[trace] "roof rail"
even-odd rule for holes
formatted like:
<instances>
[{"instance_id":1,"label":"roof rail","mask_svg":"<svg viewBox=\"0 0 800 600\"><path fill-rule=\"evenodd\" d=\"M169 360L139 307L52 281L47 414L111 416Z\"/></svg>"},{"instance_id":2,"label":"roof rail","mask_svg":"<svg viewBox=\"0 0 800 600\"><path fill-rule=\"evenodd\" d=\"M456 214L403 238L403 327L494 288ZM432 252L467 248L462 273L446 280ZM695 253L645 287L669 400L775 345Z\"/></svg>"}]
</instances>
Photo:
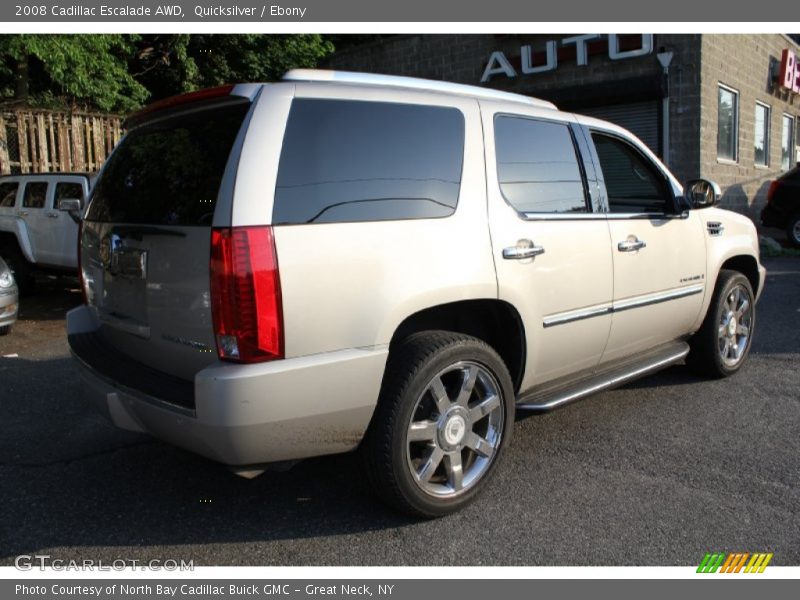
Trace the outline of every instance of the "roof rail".
<instances>
[{"instance_id":1,"label":"roof rail","mask_svg":"<svg viewBox=\"0 0 800 600\"><path fill-rule=\"evenodd\" d=\"M349 83L364 85L399 87L410 89L450 93L478 98L516 102L549 109L558 109L555 105L548 101L523 95L476 86L408 77L329 70L307 69L291 69L283 76L283 80L295 81Z\"/></svg>"}]
</instances>

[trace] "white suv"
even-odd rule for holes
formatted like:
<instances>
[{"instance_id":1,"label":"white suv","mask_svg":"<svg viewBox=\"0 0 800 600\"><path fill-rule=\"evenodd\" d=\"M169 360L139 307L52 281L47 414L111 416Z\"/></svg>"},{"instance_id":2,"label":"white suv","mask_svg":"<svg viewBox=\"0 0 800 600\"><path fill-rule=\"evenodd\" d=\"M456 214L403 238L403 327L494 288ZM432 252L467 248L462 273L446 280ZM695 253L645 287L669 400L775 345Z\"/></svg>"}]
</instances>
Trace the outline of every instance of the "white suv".
<instances>
[{"instance_id":1,"label":"white suv","mask_svg":"<svg viewBox=\"0 0 800 600\"><path fill-rule=\"evenodd\" d=\"M76 272L77 264L77 251L78 231L83 204L90 188L90 175L80 173L36 173L0 177L0 253L14 273L21 292L25 294L31 290L34 282L32 275L37 270Z\"/></svg>"},{"instance_id":2,"label":"white suv","mask_svg":"<svg viewBox=\"0 0 800 600\"><path fill-rule=\"evenodd\" d=\"M711 207L720 191L710 181L693 181L687 194L648 148L628 132L610 123L561 112L548 102L479 88L402 78L319 71L291 71L281 83L236 85L161 101L129 119L129 131L100 174L83 222L81 267L86 304L68 313L68 338L92 398L118 426L151 434L252 475L275 463L360 449L376 490L399 509L425 516L439 516L464 506L485 485L511 435L516 411L544 411L685 359L711 376L731 375L741 367L752 341L755 303L764 281L754 226L746 217Z\"/></svg>"}]
</instances>

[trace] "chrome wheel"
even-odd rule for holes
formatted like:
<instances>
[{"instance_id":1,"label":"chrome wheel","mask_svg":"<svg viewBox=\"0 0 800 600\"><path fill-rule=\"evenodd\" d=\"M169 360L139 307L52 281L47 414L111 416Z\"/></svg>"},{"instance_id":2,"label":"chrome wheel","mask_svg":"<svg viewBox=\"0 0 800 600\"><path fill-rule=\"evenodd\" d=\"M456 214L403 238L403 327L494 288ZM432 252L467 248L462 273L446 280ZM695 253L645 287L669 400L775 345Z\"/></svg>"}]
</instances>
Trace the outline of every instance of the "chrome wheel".
<instances>
[{"instance_id":1,"label":"chrome wheel","mask_svg":"<svg viewBox=\"0 0 800 600\"><path fill-rule=\"evenodd\" d=\"M750 341L753 317L753 304L749 293L743 285L739 284L732 288L726 298L722 308L717 337L719 354L722 361L728 367L736 366L742 359Z\"/></svg>"},{"instance_id":2,"label":"chrome wheel","mask_svg":"<svg viewBox=\"0 0 800 600\"><path fill-rule=\"evenodd\" d=\"M796 245L800 245L800 219L796 219L791 229L792 242Z\"/></svg>"},{"instance_id":3,"label":"chrome wheel","mask_svg":"<svg viewBox=\"0 0 800 600\"><path fill-rule=\"evenodd\" d=\"M462 360L446 368L433 377L417 400L407 429L406 444L407 463L415 483L426 493L441 499L456 496L475 486L490 468L501 442L505 417L505 405L500 386L492 373L481 364Z\"/></svg>"}]
</instances>

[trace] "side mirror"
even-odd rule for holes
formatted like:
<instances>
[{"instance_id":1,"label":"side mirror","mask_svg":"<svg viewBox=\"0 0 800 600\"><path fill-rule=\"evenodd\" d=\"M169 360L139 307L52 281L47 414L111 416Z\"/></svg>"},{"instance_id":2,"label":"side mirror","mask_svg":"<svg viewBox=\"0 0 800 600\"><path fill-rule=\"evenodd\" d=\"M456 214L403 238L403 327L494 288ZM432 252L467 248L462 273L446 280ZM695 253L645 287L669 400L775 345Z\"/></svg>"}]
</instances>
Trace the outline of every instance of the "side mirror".
<instances>
[{"instance_id":1,"label":"side mirror","mask_svg":"<svg viewBox=\"0 0 800 600\"><path fill-rule=\"evenodd\" d=\"M62 211L75 212L79 212L82 208L82 201L78 198L61 198L58 203L58 210Z\"/></svg>"},{"instance_id":2,"label":"side mirror","mask_svg":"<svg viewBox=\"0 0 800 600\"><path fill-rule=\"evenodd\" d=\"M686 199L693 208L705 208L713 206L719 203L721 196L721 190L718 184L712 181L704 179L697 179L686 182L684 195Z\"/></svg>"}]
</instances>

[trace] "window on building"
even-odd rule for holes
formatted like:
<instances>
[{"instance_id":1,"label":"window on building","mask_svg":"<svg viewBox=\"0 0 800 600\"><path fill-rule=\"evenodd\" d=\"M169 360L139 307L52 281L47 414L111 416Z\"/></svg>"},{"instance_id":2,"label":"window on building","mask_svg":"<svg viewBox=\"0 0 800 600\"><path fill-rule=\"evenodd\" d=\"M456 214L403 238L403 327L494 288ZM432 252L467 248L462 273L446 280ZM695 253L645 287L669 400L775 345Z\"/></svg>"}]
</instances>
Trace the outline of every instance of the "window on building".
<instances>
[{"instance_id":1,"label":"window on building","mask_svg":"<svg viewBox=\"0 0 800 600\"><path fill-rule=\"evenodd\" d=\"M592 136L596 149L607 193L610 213L632 213L665 214L671 207L671 198L665 178L649 160L630 144L617 138L594 132Z\"/></svg>"},{"instance_id":2,"label":"window on building","mask_svg":"<svg viewBox=\"0 0 800 600\"><path fill-rule=\"evenodd\" d=\"M577 156L569 127L565 124L519 117L499 116L495 121L496 158L500 189L507 202L520 213L579 213L588 212L584 187Z\"/></svg>"},{"instance_id":3,"label":"window on building","mask_svg":"<svg viewBox=\"0 0 800 600\"><path fill-rule=\"evenodd\" d=\"M795 122L794 118L790 115L783 114L782 123L781 162L781 170L788 170L793 167L795 163L794 148L794 138L795 134L794 130Z\"/></svg>"},{"instance_id":4,"label":"window on building","mask_svg":"<svg viewBox=\"0 0 800 600\"><path fill-rule=\"evenodd\" d=\"M738 92L727 87L720 85L718 91L718 127L717 146L718 158L733 161L738 161Z\"/></svg>"},{"instance_id":5,"label":"window on building","mask_svg":"<svg viewBox=\"0 0 800 600\"><path fill-rule=\"evenodd\" d=\"M765 166L769 166L770 128L770 106L757 102L755 106L754 156L754 161L756 165Z\"/></svg>"},{"instance_id":6,"label":"window on building","mask_svg":"<svg viewBox=\"0 0 800 600\"><path fill-rule=\"evenodd\" d=\"M455 108L435 106L365 101L308 99L295 99L290 112L279 165L273 212L273 224L357 222L445 217L454 213L458 202L464 153L465 125L462 112Z\"/></svg>"}]
</instances>

